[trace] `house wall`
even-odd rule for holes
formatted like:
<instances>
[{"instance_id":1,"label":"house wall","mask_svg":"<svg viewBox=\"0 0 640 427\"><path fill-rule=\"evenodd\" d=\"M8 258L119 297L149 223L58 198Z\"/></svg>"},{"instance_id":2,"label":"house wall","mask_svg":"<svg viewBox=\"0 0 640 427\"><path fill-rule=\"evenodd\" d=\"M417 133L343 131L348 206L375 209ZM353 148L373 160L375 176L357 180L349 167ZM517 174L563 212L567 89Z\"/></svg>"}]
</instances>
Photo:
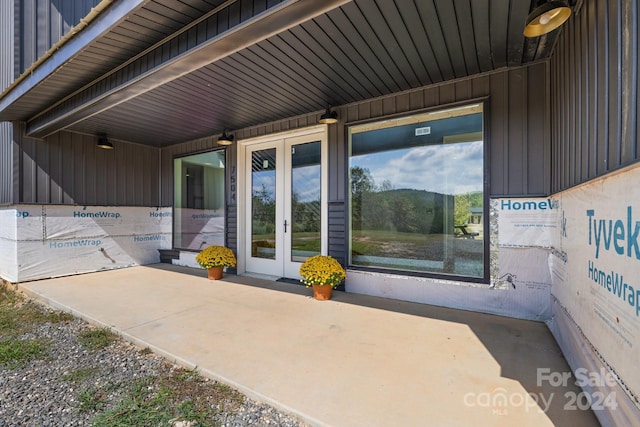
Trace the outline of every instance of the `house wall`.
<instances>
[{"instance_id":1,"label":"house wall","mask_svg":"<svg viewBox=\"0 0 640 427\"><path fill-rule=\"evenodd\" d=\"M13 159L12 128L11 123L0 123L0 205L12 203L13 199Z\"/></svg>"},{"instance_id":2,"label":"house wall","mask_svg":"<svg viewBox=\"0 0 640 427\"><path fill-rule=\"evenodd\" d=\"M340 122L329 127L329 252L339 260L346 263L347 232L346 228L347 172L346 127L351 123L416 112L421 110L481 99L488 100L488 141L490 164L490 197L522 196L542 196L550 193L550 144L548 102L546 64L537 64L532 66L503 71L396 94L336 108ZM161 149L161 205L170 205L173 199L172 179L172 159L176 156L217 148L216 138L206 138L200 140L183 143ZM233 131L237 140L316 125L320 114L314 113L240 130ZM237 234L237 202L230 186L237 182L236 159L236 144L228 149L227 166L228 244L235 249Z\"/></svg>"},{"instance_id":3,"label":"house wall","mask_svg":"<svg viewBox=\"0 0 640 427\"><path fill-rule=\"evenodd\" d=\"M552 165L552 191L558 192L621 168L639 160L640 129L638 125L640 114L638 106L638 60L639 14L637 0L615 0L606 2L591 0L585 2L579 11L564 26L550 62L551 108L553 114L551 127L553 160Z\"/></svg>"},{"instance_id":4,"label":"house wall","mask_svg":"<svg viewBox=\"0 0 640 427\"><path fill-rule=\"evenodd\" d=\"M557 240L549 262L552 273L552 317L548 323L572 369L582 369L597 374L598 381L592 381L582 388L592 397L603 396L616 405L602 405L594 411L603 425L640 425L640 378L638 374L640 337L638 333L640 290L640 254L637 250L640 204L636 196L640 170L638 151L639 132L638 87L638 64L639 10L637 1L617 0L606 2L591 0L585 2L563 28L550 64L552 127L552 189L561 214Z\"/></svg>"},{"instance_id":5,"label":"house wall","mask_svg":"<svg viewBox=\"0 0 640 427\"><path fill-rule=\"evenodd\" d=\"M14 158L19 166L19 187L17 203L59 204L66 205L141 206L159 206L159 149L152 147L115 140L110 140L114 146L114 150L104 150L96 146L96 137L92 135L84 135L63 131L42 140L24 137L24 124L16 123L15 128Z\"/></svg>"},{"instance_id":6,"label":"house wall","mask_svg":"<svg viewBox=\"0 0 640 427\"><path fill-rule=\"evenodd\" d=\"M15 122L11 129L13 137L9 159L12 164L14 198L0 208L0 216L12 220L3 222L0 228L0 246L7 255L0 264L0 277L13 282L31 280L160 262L158 249L170 249L172 245L171 224L171 207L159 208L159 149L152 147L110 139L115 149L106 150L96 147L97 138L93 135L85 135L63 131L42 140L24 137L25 123Z\"/></svg>"},{"instance_id":7,"label":"house wall","mask_svg":"<svg viewBox=\"0 0 640 427\"><path fill-rule=\"evenodd\" d=\"M18 282L156 263L160 261L158 249L171 249L171 208L111 206L38 205L30 204L0 207L0 251L3 255L0 260L0 277L12 282Z\"/></svg>"},{"instance_id":8,"label":"house wall","mask_svg":"<svg viewBox=\"0 0 640 427\"><path fill-rule=\"evenodd\" d=\"M24 0L16 1L15 16L20 25L21 32L16 35L16 49L15 66L16 76L20 75L32 64L85 17L93 7L100 3L100 0ZM13 5L7 7L11 10L9 16L14 17ZM3 0L3 4L15 2Z\"/></svg>"},{"instance_id":9,"label":"house wall","mask_svg":"<svg viewBox=\"0 0 640 427\"><path fill-rule=\"evenodd\" d=\"M12 127L10 123L2 122L0 125L0 205L13 202L13 162ZM0 45L0 93L12 83L14 79L14 69L13 65L14 53L14 43L1 42ZM7 0L0 2L0 40L7 41L13 40L15 28L14 23L14 0Z\"/></svg>"}]
</instances>

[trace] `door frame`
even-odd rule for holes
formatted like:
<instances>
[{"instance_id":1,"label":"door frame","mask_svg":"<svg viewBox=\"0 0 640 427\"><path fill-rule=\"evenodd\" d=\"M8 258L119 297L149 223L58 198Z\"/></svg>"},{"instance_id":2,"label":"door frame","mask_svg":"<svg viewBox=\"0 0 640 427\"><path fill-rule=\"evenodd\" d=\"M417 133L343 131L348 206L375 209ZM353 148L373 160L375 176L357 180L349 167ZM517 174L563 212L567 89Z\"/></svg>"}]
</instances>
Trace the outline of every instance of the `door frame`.
<instances>
[{"instance_id":1,"label":"door frame","mask_svg":"<svg viewBox=\"0 0 640 427\"><path fill-rule=\"evenodd\" d=\"M321 142L321 254L327 254L328 250L328 125L317 125L300 129L240 140L237 141L237 155L236 159L237 165L237 210L238 214L237 221L237 274L242 275L247 274L246 268L247 240L247 231L245 226L248 214L246 202L250 184L246 180L247 170L251 165L246 165L246 156L247 148L253 145L272 142L283 141L288 139L308 136L311 137L316 135ZM274 277L254 272L248 274L272 278ZM285 174L291 171L284 171Z\"/></svg>"}]
</instances>

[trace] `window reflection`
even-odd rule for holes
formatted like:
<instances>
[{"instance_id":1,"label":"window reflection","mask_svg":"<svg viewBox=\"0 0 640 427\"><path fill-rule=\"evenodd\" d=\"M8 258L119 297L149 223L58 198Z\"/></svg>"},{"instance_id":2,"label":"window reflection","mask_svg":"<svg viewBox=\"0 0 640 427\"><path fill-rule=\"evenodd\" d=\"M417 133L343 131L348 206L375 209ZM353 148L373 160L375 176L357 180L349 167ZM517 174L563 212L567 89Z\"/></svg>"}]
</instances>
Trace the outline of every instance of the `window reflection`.
<instances>
[{"instance_id":1,"label":"window reflection","mask_svg":"<svg viewBox=\"0 0 640 427\"><path fill-rule=\"evenodd\" d=\"M252 180L251 184L252 192L252 228L251 232L252 240L252 256L258 258L275 259L276 253L276 238L275 234L276 226L276 149L260 150L252 153Z\"/></svg>"},{"instance_id":2,"label":"window reflection","mask_svg":"<svg viewBox=\"0 0 640 427\"><path fill-rule=\"evenodd\" d=\"M354 126L349 129L350 155L351 265L390 269L450 274L483 278L484 274L484 154L482 104L370 124Z\"/></svg>"},{"instance_id":3,"label":"window reflection","mask_svg":"<svg viewBox=\"0 0 640 427\"><path fill-rule=\"evenodd\" d=\"M174 159L174 248L198 250L210 245L224 245L225 219L224 211L225 201L225 151L214 151Z\"/></svg>"},{"instance_id":4,"label":"window reflection","mask_svg":"<svg viewBox=\"0 0 640 427\"><path fill-rule=\"evenodd\" d=\"M292 150L291 193L291 240L291 261L298 262L303 262L309 257L320 254L321 248L321 145L319 141L294 146Z\"/></svg>"}]
</instances>

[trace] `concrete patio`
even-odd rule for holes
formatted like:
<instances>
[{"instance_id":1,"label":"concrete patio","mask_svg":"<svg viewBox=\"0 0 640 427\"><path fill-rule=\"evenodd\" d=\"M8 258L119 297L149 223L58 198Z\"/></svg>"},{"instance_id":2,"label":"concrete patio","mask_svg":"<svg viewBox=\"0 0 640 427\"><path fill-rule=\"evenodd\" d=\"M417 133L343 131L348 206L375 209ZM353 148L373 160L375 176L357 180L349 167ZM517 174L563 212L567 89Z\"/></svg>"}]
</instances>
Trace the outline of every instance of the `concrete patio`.
<instances>
[{"instance_id":1,"label":"concrete patio","mask_svg":"<svg viewBox=\"0 0 640 427\"><path fill-rule=\"evenodd\" d=\"M249 396L290 412L311 425L346 426L599 426L592 411L566 410L568 396L581 390L571 385L555 387L539 379L539 368L553 373L571 371L545 324L340 292L330 301L314 301L310 290L302 286L228 274L221 281L209 281L204 270L161 264L22 283L20 289L40 301L111 329L141 347L147 347L188 367L195 367L205 375L233 386Z\"/></svg>"}]
</instances>

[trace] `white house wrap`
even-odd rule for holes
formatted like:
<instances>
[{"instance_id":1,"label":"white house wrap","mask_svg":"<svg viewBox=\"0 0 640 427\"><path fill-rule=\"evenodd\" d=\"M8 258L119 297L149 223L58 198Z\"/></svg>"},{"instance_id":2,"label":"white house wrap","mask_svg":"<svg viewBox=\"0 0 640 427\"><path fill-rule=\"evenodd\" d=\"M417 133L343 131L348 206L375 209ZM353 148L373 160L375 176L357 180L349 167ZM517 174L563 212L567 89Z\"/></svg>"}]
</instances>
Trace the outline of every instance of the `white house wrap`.
<instances>
[{"instance_id":1,"label":"white house wrap","mask_svg":"<svg viewBox=\"0 0 640 427\"><path fill-rule=\"evenodd\" d=\"M171 249L171 208L139 207L63 206L19 205L0 210L0 217L8 227L2 227L3 233L0 237L0 245L3 255L0 265L0 271L7 280L17 282L159 262L159 249ZM17 264L17 269L11 270Z\"/></svg>"}]
</instances>

